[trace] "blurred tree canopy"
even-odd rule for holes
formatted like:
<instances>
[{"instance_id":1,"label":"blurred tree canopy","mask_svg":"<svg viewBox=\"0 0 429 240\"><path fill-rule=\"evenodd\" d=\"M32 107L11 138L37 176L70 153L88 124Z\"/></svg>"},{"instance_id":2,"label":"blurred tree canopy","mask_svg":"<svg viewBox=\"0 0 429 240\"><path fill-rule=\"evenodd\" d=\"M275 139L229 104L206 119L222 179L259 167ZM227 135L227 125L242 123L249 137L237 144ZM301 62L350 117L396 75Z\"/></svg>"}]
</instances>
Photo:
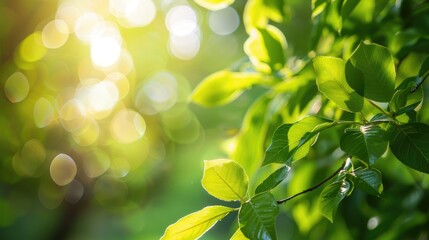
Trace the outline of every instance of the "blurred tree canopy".
<instances>
[{"instance_id":1,"label":"blurred tree canopy","mask_svg":"<svg viewBox=\"0 0 429 240\"><path fill-rule=\"evenodd\" d=\"M245 239L345 239L427 239L429 234L429 214L428 139L429 112L427 102L429 60L429 5L427 1L409 0L396 1L312 0L235 0L177 0L18 0L0 1L0 239L158 239L164 234L164 238L180 239L174 232L179 227L189 228L203 216L217 215L209 223L218 223L201 239ZM324 179L329 183L288 202L281 200L318 184ZM175 220L201 209L196 215L168 228ZM208 230L201 228L192 235L182 235L182 239L193 239ZM226 187L217 178L225 173L224 179L235 183ZM268 214L255 224L255 215L267 210ZM327 198L324 206L319 196Z\"/></svg>"}]
</instances>

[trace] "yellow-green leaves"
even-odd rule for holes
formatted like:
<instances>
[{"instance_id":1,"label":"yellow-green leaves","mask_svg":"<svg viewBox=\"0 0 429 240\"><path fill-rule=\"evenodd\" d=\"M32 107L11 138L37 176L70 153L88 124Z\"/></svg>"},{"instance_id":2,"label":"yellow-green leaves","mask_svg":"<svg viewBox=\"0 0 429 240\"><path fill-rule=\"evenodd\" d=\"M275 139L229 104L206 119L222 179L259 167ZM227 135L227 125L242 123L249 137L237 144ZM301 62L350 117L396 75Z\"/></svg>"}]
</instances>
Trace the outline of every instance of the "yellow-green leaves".
<instances>
[{"instance_id":1,"label":"yellow-green leaves","mask_svg":"<svg viewBox=\"0 0 429 240\"><path fill-rule=\"evenodd\" d=\"M204 188L208 193L217 198L226 201L238 201L244 202L246 199L248 184L248 177L243 168L239 164L234 161L226 159L219 159L217 160L205 161L204 168L204 176L203 174L202 184Z\"/></svg>"},{"instance_id":2,"label":"yellow-green leaves","mask_svg":"<svg viewBox=\"0 0 429 240\"><path fill-rule=\"evenodd\" d=\"M262 82L263 79L261 74L252 72L232 72L225 70L214 73L209 76L202 81L197 87L194 91L191 96L192 101L203 106L209 107L213 106L222 105L230 102L234 100L245 90L249 88L253 85Z\"/></svg>"},{"instance_id":3,"label":"yellow-green leaves","mask_svg":"<svg viewBox=\"0 0 429 240\"><path fill-rule=\"evenodd\" d=\"M313 64L316 74L316 81L319 91L323 93L328 99L336 103L342 110L353 112L357 112L361 110L363 106L363 98L353 89L349 85L346 80L345 71L345 61L339 58L332 57L326 56L320 56L313 59Z\"/></svg>"},{"instance_id":4,"label":"yellow-green leaves","mask_svg":"<svg viewBox=\"0 0 429 240\"><path fill-rule=\"evenodd\" d=\"M203 7L213 11L222 9L227 7L233 3L234 3L234 0L194 0L196 3Z\"/></svg>"},{"instance_id":5,"label":"yellow-green leaves","mask_svg":"<svg viewBox=\"0 0 429 240\"><path fill-rule=\"evenodd\" d=\"M240 228L239 227L230 239L231 240L249 240L242 232Z\"/></svg>"},{"instance_id":6,"label":"yellow-green leaves","mask_svg":"<svg viewBox=\"0 0 429 240\"><path fill-rule=\"evenodd\" d=\"M285 56L284 52L287 46L286 39L281 31L275 27L268 24L265 28L253 28L250 32L250 36L246 41L244 45L244 51L249 57L251 61L254 66L258 71L266 73L270 73L278 71L284 66L285 62Z\"/></svg>"},{"instance_id":7,"label":"yellow-green leaves","mask_svg":"<svg viewBox=\"0 0 429 240\"><path fill-rule=\"evenodd\" d=\"M369 44L361 43L346 63L346 77L347 81L352 88L362 96L375 101L384 102L390 101L394 93L394 83L396 76L395 67L392 55L388 49L382 46L375 44Z\"/></svg>"},{"instance_id":8,"label":"yellow-green leaves","mask_svg":"<svg viewBox=\"0 0 429 240\"><path fill-rule=\"evenodd\" d=\"M223 218L230 212L235 210L235 209L223 206L208 206L199 211L195 212L184 217L180 219L175 223L169 226L166 230L164 234L161 238L161 240L184 240L197 239L213 226L215 223Z\"/></svg>"}]
</instances>

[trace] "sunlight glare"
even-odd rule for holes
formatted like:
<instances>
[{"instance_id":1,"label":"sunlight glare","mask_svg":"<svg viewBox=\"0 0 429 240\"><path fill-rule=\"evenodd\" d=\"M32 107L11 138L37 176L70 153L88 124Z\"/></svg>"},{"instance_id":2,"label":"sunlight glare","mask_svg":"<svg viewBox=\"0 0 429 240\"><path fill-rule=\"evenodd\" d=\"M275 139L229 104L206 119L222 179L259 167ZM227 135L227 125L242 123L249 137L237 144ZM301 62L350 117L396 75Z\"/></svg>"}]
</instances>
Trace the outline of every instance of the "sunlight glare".
<instances>
[{"instance_id":1,"label":"sunlight glare","mask_svg":"<svg viewBox=\"0 0 429 240\"><path fill-rule=\"evenodd\" d=\"M172 35L179 36L184 36L189 34L193 32L197 27L197 16L194 10L189 6L183 5L174 7L169 10L165 19L167 28Z\"/></svg>"},{"instance_id":2,"label":"sunlight glare","mask_svg":"<svg viewBox=\"0 0 429 240\"><path fill-rule=\"evenodd\" d=\"M105 36L106 37L95 38L91 43L91 59L95 65L103 68L111 66L117 62L121 54L121 46L119 42L113 37Z\"/></svg>"}]
</instances>

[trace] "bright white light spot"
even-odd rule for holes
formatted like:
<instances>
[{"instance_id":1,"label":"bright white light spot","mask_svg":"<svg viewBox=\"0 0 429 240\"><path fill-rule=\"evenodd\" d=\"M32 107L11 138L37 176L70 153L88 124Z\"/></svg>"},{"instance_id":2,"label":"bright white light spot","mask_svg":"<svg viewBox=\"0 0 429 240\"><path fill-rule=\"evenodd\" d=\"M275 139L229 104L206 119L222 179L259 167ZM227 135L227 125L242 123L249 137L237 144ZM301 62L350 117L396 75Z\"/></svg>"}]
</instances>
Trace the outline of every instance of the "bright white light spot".
<instances>
[{"instance_id":1,"label":"bright white light spot","mask_svg":"<svg viewBox=\"0 0 429 240\"><path fill-rule=\"evenodd\" d=\"M60 118L60 121L62 125L67 131L72 132L76 131L82 127L84 125L86 117L86 112L83 105L80 101L73 99L68 101L61 107L59 114Z\"/></svg>"},{"instance_id":2,"label":"bright white light spot","mask_svg":"<svg viewBox=\"0 0 429 240\"><path fill-rule=\"evenodd\" d=\"M231 34L238 28L239 24L239 16L235 10L234 8L228 7L226 8L218 11L210 12L209 19L209 25L211 30L215 33L219 35L227 35Z\"/></svg>"},{"instance_id":3,"label":"bright white light spot","mask_svg":"<svg viewBox=\"0 0 429 240\"><path fill-rule=\"evenodd\" d=\"M69 30L67 24L62 20L55 20L50 22L43 28L42 35L42 40L45 46L52 49L58 48L64 45L68 38L69 34Z\"/></svg>"},{"instance_id":4,"label":"bright white light spot","mask_svg":"<svg viewBox=\"0 0 429 240\"><path fill-rule=\"evenodd\" d=\"M63 186L68 184L73 180L76 175L77 171L77 167L76 164L73 159L69 156L65 154L58 154L52 161L50 167L50 173L51 177L56 184L60 186Z\"/></svg>"},{"instance_id":5,"label":"bright white light spot","mask_svg":"<svg viewBox=\"0 0 429 240\"><path fill-rule=\"evenodd\" d=\"M115 140L121 143L131 143L136 141L140 139L144 134L146 130L146 124L142 116L136 112L131 110L124 110L117 112L112 121L110 127L111 133Z\"/></svg>"},{"instance_id":6,"label":"bright white light spot","mask_svg":"<svg viewBox=\"0 0 429 240\"><path fill-rule=\"evenodd\" d=\"M120 57L121 51L121 46L119 42L115 38L111 37L100 37L102 38L97 38L91 41L91 58L94 64L100 67L106 68L116 63Z\"/></svg>"},{"instance_id":7,"label":"bright white light spot","mask_svg":"<svg viewBox=\"0 0 429 240\"><path fill-rule=\"evenodd\" d=\"M99 23L103 21L103 18L99 15L93 12L88 12L78 18L75 25L74 30L76 34L77 37L82 41L89 43L94 38L100 35L102 31L100 27Z\"/></svg>"},{"instance_id":8,"label":"bright white light spot","mask_svg":"<svg viewBox=\"0 0 429 240\"><path fill-rule=\"evenodd\" d=\"M83 105L87 112L93 114L105 111L111 110L115 105L119 99L119 93L116 85L111 81L105 80L100 82L89 84L85 86L78 88L76 93L76 97Z\"/></svg>"},{"instance_id":9,"label":"bright white light spot","mask_svg":"<svg viewBox=\"0 0 429 240\"><path fill-rule=\"evenodd\" d=\"M126 27L140 27L145 26L149 24L153 21L156 16L156 12L157 10L155 5L152 0L109 0L109 9L112 14L118 18L124 20Z\"/></svg>"},{"instance_id":10,"label":"bright white light spot","mask_svg":"<svg viewBox=\"0 0 429 240\"><path fill-rule=\"evenodd\" d=\"M380 222L380 218L378 217L373 217L369 219L367 224L367 228L370 230L372 230L378 227L378 226Z\"/></svg>"},{"instance_id":11,"label":"bright white light spot","mask_svg":"<svg viewBox=\"0 0 429 240\"><path fill-rule=\"evenodd\" d=\"M183 36L173 36L175 35L170 36L169 45L169 49L171 53L171 54L180 59L185 60L189 60L195 57L197 54L200 48L200 40L199 36L195 33L193 33Z\"/></svg>"},{"instance_id":12,"label":"bright white light spot","mask_svg":"<svg viewBox=\"0 0 429 240\"><path fill-rule=\"evenodd\" d=\"M197 16L194 10L190 7L185 5L177 6L169 10L165 19L167 28L172 35L179 36L184 36L189 34L193 32L197 27Z\"/></svg>"}]
</instances>

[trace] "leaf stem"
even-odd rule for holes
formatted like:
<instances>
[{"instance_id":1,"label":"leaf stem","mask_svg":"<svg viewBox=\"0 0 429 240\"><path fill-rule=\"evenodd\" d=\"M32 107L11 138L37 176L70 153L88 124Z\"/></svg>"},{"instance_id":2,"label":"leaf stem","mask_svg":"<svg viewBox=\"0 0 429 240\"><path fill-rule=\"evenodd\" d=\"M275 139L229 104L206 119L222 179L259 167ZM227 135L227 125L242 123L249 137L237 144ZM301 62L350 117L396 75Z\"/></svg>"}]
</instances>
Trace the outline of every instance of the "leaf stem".
<instances>
[{"instance_id":1,"label":"leaf stem","mask_svg":"<svg viewBox=\"0 0 429 240\"><path fill-rule=\"evenodd\" d=\"M393 116L378 105L377 104L370 100L367 101L376 108L385 115L395 121L397 120L393 117Z\"/></svg>"},{"instance_id":2,"label":"leaf stem","mask_svg":"<svg viewBox=\"0 0 429 240\"><path fill-rule=\"evenodd\" d=\"M424 82L428 77L429 75L429 71L423 78L420 83L419 82L415 88L411 90L411 93L415 92Z\"/></svg>"},{"instance_id":3,"label":"leaf stem","mask_svg":"<svg viewBox=\"0 0 429 240\"><path fill-rule=\"evenodd\" d=\"M318 188L331 179L337 175L344 167L346 163L346 161L344 161L342 165L331 175L316 185L307 189L303 191L293 195L284 199L280 200L277 201L277 204L282 204L298 196L303 194L314 190Z\"/></svg>"}]
</instances>

